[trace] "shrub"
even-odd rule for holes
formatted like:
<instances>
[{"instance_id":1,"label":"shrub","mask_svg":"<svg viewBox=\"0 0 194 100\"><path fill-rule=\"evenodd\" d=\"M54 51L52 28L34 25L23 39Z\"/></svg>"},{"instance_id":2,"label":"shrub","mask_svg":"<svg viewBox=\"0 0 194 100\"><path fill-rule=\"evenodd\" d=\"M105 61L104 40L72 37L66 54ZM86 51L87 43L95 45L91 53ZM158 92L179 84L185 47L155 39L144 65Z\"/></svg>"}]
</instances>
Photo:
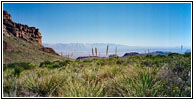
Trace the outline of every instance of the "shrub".
<instances>
[{"instance_id":1,"label":"shrub","mask_svg":"<svg viewBox=\"0 0 194 100\"><path fill-rule=\"evenodd\" d=\"M121 84L123 84L118 88L121 88L117 90L121 90L122 95L125 96L142 97L151 97L162 96L163 94L162 92L164 88L163 87L163 83L159 81L156 80L158 79L154 77L155 75L151 69L145 69L143 72L143 70L139 72L138 76L130 77L128 77L124 78Z\"/></svg>"},{"instance_id":2,"label":"shrub","mask_svg":"<svg viewBox=\"0 0 194 100\"><path fill-rule=\"evenodd\" d=\"M101 66L105 65L105 61L102 59L98 59L96 62L97 65L101 65Z\"/></svg>"},{"instance_id":3,"label":"shrub","mask_svg":"<svg viewBox=\"0 0 194 100\"><path fill-rule=\"evenodd\" d=\"M160 76L160 80L165 81L166 83L165 87L167 88L166 94L168 94L168 95L173 97L176 96L178 97L183 96L191 96L191 89L190 91L191 83L190 85L191 81L191 75L190 77L191 69L190 71L191 66L191 62L190 59L185 59L183 56L179 55L175 55L169 64L163 67L163 69L161 69L160 74L161 72Z\"/></svg>"},{"instance_id":4,"label":"shrub","mask_svg":"<svg viewBox=\"0 0 194 100\"><path fill-rule=\"evenodd\" d=\"M154 57L150 54L149 54L145 56L146 58L150 58Z\"/></svg>"},{"instance_id":5,"label":"shrub","mask_svg":"<svg viewBox=\"0 0 194 100\"><path fill-rule=\"evenodd\" d=\"M184 57L189 57L190 58L191 57L191 53L186 53L185 52Z\"/></svg>"},{"instance_id":6,"label":"shrub","mask_svg":"<svg viewBox=\"0 0 194 100\"><path fill-rule=\"evenodd\" d=\"M25 70L30 69L32 69L36 66L31 64L32 63L21 62L19 63L14 63L5 65L7 64L5 64L3 65L7 68L12 68L19 67Z\"/></svg>"},{"instance_id":7,"label":"shrub","mask_svg":"<svg viewBox=\"0 0 194 100\"><path fill-rule=\"evenodd\" d=\"M22 72L25 70L27 70L34 69L36 66L32 64L24 62L20 62L22 63L16 63L8 64L4 64L4 71L8 69L14 69L14 75L15 75L19 76L21 73Z\"/></svg>"},{"instance_id":8,"label":"shrub","mask_svg":"<svg viewBox=\"0 0 194 100\"><path fill-rule=\"evenodd\" d=\"M52 63L49 61L45 61L40 63L40 67L46 67L44 66L48 65Z\"/></svg>"},{"instance_id":9,"label":"shrub","mask_svg":"<svg viewBox=\"0 0 194 100\"><path fill-rule=\"evenodd\" d=\"M22 71L25 71L23 69L19 67L15 67L14 70L14 74L15 76L19 76L20 75Z\"/></svg>"},{"instance_id":10,"label":"shrub","mask_svg":"<svg viewBox=\"0 0 194 100\"><path fill-rule=\"evenodd\" d=\"M50 69L55 68L59 68L65 66L70 63L72 62L70 60L66 60L64 61L55 61L51 62L49 61L45 61L41 63L40 62L40 67L41 67L52 68Z\"/></svg>"}]
</instances>

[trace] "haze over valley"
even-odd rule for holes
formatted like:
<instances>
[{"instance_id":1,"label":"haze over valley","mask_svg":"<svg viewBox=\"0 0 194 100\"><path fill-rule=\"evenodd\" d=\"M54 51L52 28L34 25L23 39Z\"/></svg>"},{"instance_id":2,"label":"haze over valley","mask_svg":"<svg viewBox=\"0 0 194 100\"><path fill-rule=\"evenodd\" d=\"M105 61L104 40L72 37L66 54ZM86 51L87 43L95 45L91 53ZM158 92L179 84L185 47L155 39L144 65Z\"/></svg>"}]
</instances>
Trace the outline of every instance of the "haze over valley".
<instances>
[{"instance_id":1,"label":"haze over valley","mask_svg":"<svg viewBox=\"0 0 194 100\"><path fill-rule=\"evenodd\" d=\"M68 57L75 59L78 57L83 56L87 56L92 55L92 48L97 48L98 54L98 56L102 57L106 57L106 49L108 44L109 46L109 55L114 54L115 54L115 50L117 47L117 55L121 57L126 53L131 52L146 53L150 52L160 51L164 52L181 53L189 52L190 48L191 47L186 46L182 48L182 50L181 51L181 46L169 47L159 47L139 46L131 46L118 44L104 43L70 43L58 43L54 44L48 43L43 43L44 46L53 48L58 54L63 56Z\"/></svg>"}]
</instances>

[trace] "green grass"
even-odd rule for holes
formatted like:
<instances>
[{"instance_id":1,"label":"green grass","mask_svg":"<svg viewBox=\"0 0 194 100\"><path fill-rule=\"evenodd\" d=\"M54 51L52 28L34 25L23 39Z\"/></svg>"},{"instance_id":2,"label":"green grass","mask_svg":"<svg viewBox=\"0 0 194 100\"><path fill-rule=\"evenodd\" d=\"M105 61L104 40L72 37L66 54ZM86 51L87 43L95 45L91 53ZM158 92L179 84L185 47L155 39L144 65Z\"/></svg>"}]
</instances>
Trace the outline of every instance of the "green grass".
<instances>
[{"instance_id":1,"label":"green grass","mask_svg":"<svg viewBox=\"0 0 194 100\"><path fill-rule=\"evenodd\" d=\"M191 55L187 54L181 55L174 54L167 56L148 56L144 57L112 58L101 59L79 60L71 61L73 60L53 61L44 61L39 64L21 63L8 64L4 65L3 80L3 95L8 97L21 96L32 96L55 97L191 97L191 75L190 77L191 69Z\"/></svg>"},{"instance_id":2,"label":"green grass","mask_svg":"<svg viewBox=\"0 0 194 100\"><path fill-rule=\"evenodd\" d=\"M50 60L49 61L63 60L68 59L61 56L45 52L38 50L42 47L38 44L39 43L33 42L28 41L28 42L19 38L13 37L9 37L3 36L3 41L5 41L9 44L14 48L15 52L11 51L13 52L8 52L5 50L3 50L3 63L5 64L12 63L23 62L27 62L37 64L38 64L41 62Z\"/></svg>"}]
</instances>

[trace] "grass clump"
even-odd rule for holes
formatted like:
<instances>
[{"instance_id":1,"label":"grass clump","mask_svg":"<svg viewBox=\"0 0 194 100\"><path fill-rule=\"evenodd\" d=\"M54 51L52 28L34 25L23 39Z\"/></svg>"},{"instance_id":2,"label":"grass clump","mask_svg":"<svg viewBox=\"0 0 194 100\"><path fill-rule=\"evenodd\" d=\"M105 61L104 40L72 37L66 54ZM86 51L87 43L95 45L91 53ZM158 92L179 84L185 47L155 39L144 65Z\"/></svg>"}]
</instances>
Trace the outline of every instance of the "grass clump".
<instances>
[{"instance_id":1,"label":"grass clump","mask_svg":"<svg viewBox=\"0 0 194 100\"><path fill-rule=\"evenodd\" d=\"M3 92L4 96L9 97L30 96L53 97L191 97L191 58L190 54L173 54L166 56L138 56L123 58L119 58L117 57L113 58L99 59L77 60L73 61L69 60L59 61L45 61L37 65L32 64L28 63L23 63L5 64L3 70L4 68L3 77Z\"/></svg>"}]
</instances>

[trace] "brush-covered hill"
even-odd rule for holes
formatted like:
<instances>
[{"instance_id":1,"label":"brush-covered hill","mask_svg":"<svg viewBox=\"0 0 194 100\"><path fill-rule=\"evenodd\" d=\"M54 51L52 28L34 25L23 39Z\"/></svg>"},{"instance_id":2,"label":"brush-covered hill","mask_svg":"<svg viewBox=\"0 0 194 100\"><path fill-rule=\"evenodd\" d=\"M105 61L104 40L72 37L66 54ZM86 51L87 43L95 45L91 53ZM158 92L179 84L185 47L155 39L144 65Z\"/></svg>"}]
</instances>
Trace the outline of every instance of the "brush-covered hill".
<instances>
[{"instance_id":1,"label":"brush-covered hill","mask_svg":"<svg viewBox=\"0 0 194 100\"><path fill-rule=\"evenodd\" d=\"M30 27L26 25L24 25L17 23L13 22L12 19L11 15L6 11L3 11L3 63L5 64L9 63L24 62L28 62L37 64L44 61L48 60L51 61L59 60L63 60L67 59L57 54L53 49L48 47L44 47L42 44L42 38L41 34L38 29L34 27Z\"/></svg>"}]
</instances>

